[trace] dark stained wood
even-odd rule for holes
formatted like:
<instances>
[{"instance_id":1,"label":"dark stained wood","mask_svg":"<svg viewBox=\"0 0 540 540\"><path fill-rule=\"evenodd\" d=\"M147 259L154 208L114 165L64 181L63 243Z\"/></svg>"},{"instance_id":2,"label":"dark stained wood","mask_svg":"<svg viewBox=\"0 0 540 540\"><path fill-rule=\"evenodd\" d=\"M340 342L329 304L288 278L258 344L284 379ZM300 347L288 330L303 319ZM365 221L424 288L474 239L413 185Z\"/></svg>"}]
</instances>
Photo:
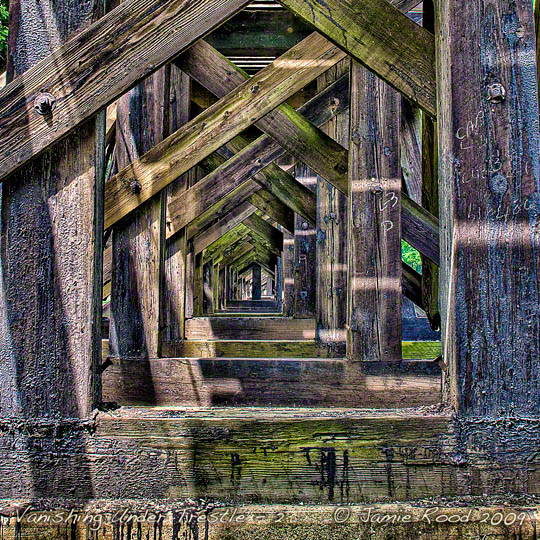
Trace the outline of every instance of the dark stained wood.
<instances>
[{"instance_id":1,"label":"dark stained wood","mask_svg":"<svg viewBox=\"0 0 540 540\"><path fill-rule=\"evenodd\" d=\"M418 204L422 204L422 157L421 124L423 127L423 122L430 120L428 115L422 116L420 110L409 102L406 98L401 98L401 123L400 128L401 162L402 172L404 181L409 197ZM439 213L432 212L435 216Z\"/></svg>"},{"instance_id":2,"label":"dark stained wood","mask_svg":"<svg viewBox=\"0 0 540 540\"><path fill-rule=\"evenodd\" d=\"M0 409L5 417L19 416L27 419L52 416L59 418L85 418L100 400L98 374L100 352L103 210L102 202L105 167L105 115L100 113L96 119L90 119L68 137L12 175L1 187L1 240L2 283L0 294L0 359L3 369ZM15 166L21 166L34 148L46 146L28 134L28 122L46 123L37 114L24 112L24 92L31 92L32 80L37 83L35 73L40 72L39 61L51 53L103 14L101 2L39 4L26 0L15 0L11 5L9 65L9 78L20 77L1 91L2 106L0 170L3 176ZM46 496L41 486L35 485L33 492L36 497ZM86 478L81 478L81 497L86 491ZM44 85L44 76L40 75L39 85ZM30 28L41 31L37 35Z\"/></svg>"},{"instance_id":3,"label":"dark stained wood","mask_svg":"<svg viewBox=\"0 0 540 540\"><path fill-rule=\"evenodd\" d=\"M251 265L252 275L251 296L252 300L261 300L261 266L255 263Z\"/></svg>"},{"instance_id":4,"label":"dark stained wood","mask_svg":"<svg viewBox=\"0 0 540 540\"><path fill-rule=\"evenodd\" d=\"M297 214L294 241L294 318L314 318L316 314L316 296L317 292L316 271L317 264L316 253L316 227ZM317 180L315 173L302 163L298 163L295 167L295 176L297 180L310 190L316 192Z\"/></svg>"},{"instance_id":5,"label":"dark stained wood","mask_svg":"<svg viewBox=\"0 0 540 540\"><path fill-rule=\"evenodd\" d=\"M212 315L214 312L214 277L213 264L211 261L203 264L203 274L202 278L203 284L203 313L205 314Z\"/></svg>"},{"instance_id":6,"label":"dark stained wood","mask_svg":"<svg viewBox=\"0 0 540 540\"><path fill-rule=\"evenodd\" d=\"M167 342L177 342L183 340L184 334L186 284L188 236L184 228L174 237L166 241L162 288L163 296L161 303L163 311L160 322L160 346ZM169 65L170 72L168 117L170 134L189 121L190 117L191 91L191 85L189 77L173 65ZM167 187L165 191L165 215L168 202L189 187L191 183L195 182L198 174L196 169L190 171ZM165 217L165 234L166 238L169 227L167 214Z\"/></svg>"},{"instance_id":7,"label":"dark stained wood","mask_svg":"<svg viewBox=\"0 0 540 540\"><path fill-rule=\"evenodd\" d=\"M149 0L144 2L128 0L113 11L73 37L47 57L42 53L35 57L38 62L21 78L14 81L0 91L0 108L2 119L0 126L0 179L55 142L117 98L169 60L247 5L250 0L204 0L194 3L187 3L183 0ZM43 90L53 95L58 105L49 119L34 113L34 99ZM43 42L48 44L50 54L53 45L61 45L54 37ZM27 61L18 74L35 62ZM37 24L43 24L44 17L42 13ZM61 14L64 8L57 6L56 11ZM213 16L207 16L210 9Z\"/></svg>"},{"instance_id":8,"label":"dark stained wood","mask_svg":"<svg viewBox=\"0 0 540 540\"><path fill-rule=\"evenodd\" d=\"M315 319L291 319L283 317L219 317L205 318L199 317L186 321L186 339L201 340L226 340L230 339L241 340L255 340L259 339L270 340L282 340L286 338L292 340L315 339Z\"/></svg>"},{"instance_id":9,"label":"dark stained wood","mask_svg":"<svg viewBox=\"0 0 540 540\"><path fill-rule=\"evenodd\" d=\"M278 256L283 249L283 233L275 227L260 217L256 214L253 214L243 220L243 224L257 234L267 239L279 251Z\"/></svg>"},{"instance_id":10,"label":"dark stained wood","mask_svg":"<svg viewBox=\"0 0 540 540\"><path fill-rule=\"evenodd\" d=\"M431 118L424 116L422 120L422 179L421 202L422 206L435 216L439 216L438 154L437 143L437 125ZM431 261L425 255L421 255L422 259L422 304L432 328L438 330L441 326L441 318L439 306L439 267ZM424 26L430 30L434 30L435 19L433 0L424 0Z\"/></svg>"},{"instance_id":11,"label":"dark stained wood","mask_svg":"<svg viewBox=\"0 0 540 540\"><path fill-rule=\"evenodd\" d=\"M387 82L433 117L436 116L435 48L433 35L414 23L389 2L385 0L313 0L309 2L302 0L279 0L280 3L291 10L303 20L348 52L351 56Z\"/></svg>"},{"instance_id":12,"label":"dark stained wood","mask_svg":"<svg viewBox=\"0 0 540 540\"><path fill-rule=\"evenodd\" d=\"M228 142L320 74L330 65L342 57L341 51L317 34L313 34L252 78L244 83L152 149L135 162L115 175L106 185L105 227L110 226L158 192L202 160ZM293 74L288 67L291 61L300 66Z\"/></svg>"},{"instance_id":13,"label":"dark stained wood","mask_svg":"<svg viewBox=\"0 0 540 540\"><path fill-rule=\"evenodd\" d=\"M294 244L295 238L293 234L290 234L284 231L284 248L282 256L283 278L283 314L287 317L291 317L294 315L295 295L295 249Z\"/></svg>"},{"instance_id":14,"label":"dark stained wood","mask_svg":"<svg viewBox=\"0 0 540 540\"><path fill-rule=\"evenodd\" d=\"M110 323L111 354L120 357L156 358L160 356L159 345L160 317L162 313L162 276L165 245L164 229L165 225L162 207L163 198L161 194L157 194L138 208L114 227L112 235L112 257ZM170 70L162 68L118 100L117 104L116 161L119 169L124 169L165 138L169 129L167 111L169 99Z\"/></svg>"},{"instance_id":15,"label":"dark stained wood","mask_svg":"<svg viewBox=\"0 0 540 540\"><path fill-rule=\"evenodd\" d=\"M317 218L317 309L316 313L317 323L317 339L329 348L338 347L346 341L347 299L347 197L319 175L317 179L317 201L318 205ZM349 115L347 110L338 114L323 127L324 132L344 147L348 147L349 129ZM346 59L317 79L317 85L324 87L349 71L350 60Z\"/></svg>"},{"instance_id":16,"label":"dark stained wood","mask_svg":"<svg viewBox=\"0 0 540 540\"><path fill-rule=\"evenodd\" d=\"M401 259L401 230L400 213L401 179L399 136L399 95L386 84L357 63L352 61L351 90L349 228L348 248L349 252L349 303L347 346L347 358L356 361L395 361L401 359Z\"/></svg>"},{"instance_id":17,"label":"dark stained wood","mask_svg":"<svg viewBox=\"0 0 540 540\"><path fill-rule=\"evenodd\" d=\"M526 68L534 59L533 4L526 0L504 0L495 3L473 0L461 5L445 1L438 2L438 41L439 167L441 236L441 311L444 358L448 366L447 393L451 404L462 413L470 415L537 415L540 410L538 373L540 358L540 315L538 251L538 219L540 192L538 140L538 96L535 70Z\"/></svg>"},{"instance_id":18,"label":"dark stained wood","mask_svg":"<svg viewBox=\"0 0 540 540\"><path fill-rule=\"evenodd\" d=\"M382 408L434 405L440 403L440 369L436 365L417 370L414 363L403 364L396 369L382 365L365 373L361 365L348 363L345 359L269 359L263 358L241 359L207 358L203 359L154 359L150 361L151 377L146 376L143 361L135 359L115 359L104 373L104 390L106 399L124 405L167 406L258 406Z\"/></svg>"},{"instance_id":19,"label":"dark stained wood","mask_svg":"<svg viewBox=\"0 0 540 540\"><path fill-rule=\"evenodd\" d=\"M294 232L294 212L287 206L278 199L270 192L265 189L261 189L252 195L249 199L250 203L263 213L273 219L289 232Z\"/></svg>"}]
</instances>

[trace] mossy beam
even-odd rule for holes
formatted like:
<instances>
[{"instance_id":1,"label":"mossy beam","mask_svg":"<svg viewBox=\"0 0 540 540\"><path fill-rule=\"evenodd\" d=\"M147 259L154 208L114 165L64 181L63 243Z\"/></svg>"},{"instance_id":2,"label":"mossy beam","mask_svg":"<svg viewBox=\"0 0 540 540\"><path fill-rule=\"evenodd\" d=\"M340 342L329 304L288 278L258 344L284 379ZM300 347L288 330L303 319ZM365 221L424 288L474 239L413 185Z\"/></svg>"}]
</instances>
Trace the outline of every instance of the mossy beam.
<instances>
[{"instance_id":1,"label":"mossy beam","mask_svg":"<svg viewBox=\"0 0 540 540\"><path fill-rule=\"evenodd\" d=\"M386 0L278 0L280 3L339 46L356 60L392 86L419 107L431 117L436 118L436 109L435 41L432 34L412 21Z\"/></svg>"},{"instance_id":2,"label":"mossy beam","mask_svg":"<svg viewBox=\"0 0 540 540\"><path fill-rule=\"evenodd\" d=\"M348 194L348 151L324 133L301 114L288 105L283 104L256 124L261 129L281 144L343 193ZM249 76L202 40L194 46L178 60L177 65L218 97L225 94ZM403 193L402 204L403 238L409 243L438 264L438 220ZM310 110L307 105L299 111ZM341 81L336 81L334 88L338 87Z\"/></svg>"},{"instance_id":3,"label":"mossy beam","mask_svg":"<svg viewBox=\"0 0 540 540\"><path fill-rule=\"evenodd\" d=\"M343 57L336 47L317 34L312 34L295 47L209 108L113 177L105 186L105 227L110 226L166 187L177 178L228 142L259 119L263 117ZM291 63L299 67L291 74Z\"/></svg>"}]
</instances>

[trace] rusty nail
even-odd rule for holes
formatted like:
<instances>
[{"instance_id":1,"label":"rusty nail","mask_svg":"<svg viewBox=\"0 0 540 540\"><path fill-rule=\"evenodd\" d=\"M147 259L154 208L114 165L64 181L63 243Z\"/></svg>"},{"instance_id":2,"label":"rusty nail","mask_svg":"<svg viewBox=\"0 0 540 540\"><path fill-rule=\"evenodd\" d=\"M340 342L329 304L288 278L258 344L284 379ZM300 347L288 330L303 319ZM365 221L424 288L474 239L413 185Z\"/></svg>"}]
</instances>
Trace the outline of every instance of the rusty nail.
<instances>
[{"instance_id":1,"label":"rusty nail","mask_svg":"<svg viewBox=\"0 0 540 540\"><path fill-rule=\"evenodd\" d=\"M494 103L502 103L506 98L506 91L503 85L499 83L490 83L487 88L487 98L489 102Z\"/></svg>"},{"instance_id":2,"label":"rusty nail","mask_svg":"<svg viewBox=\"0 0 540 540\"><path fill-rule=\"evenodd\" d=\"M51 94L46 92L41 92L35 99L34 104L34 108L37 113L43 116L52 113L56 106L56 101L55 97Z\"/></svg>"}]
</instances>

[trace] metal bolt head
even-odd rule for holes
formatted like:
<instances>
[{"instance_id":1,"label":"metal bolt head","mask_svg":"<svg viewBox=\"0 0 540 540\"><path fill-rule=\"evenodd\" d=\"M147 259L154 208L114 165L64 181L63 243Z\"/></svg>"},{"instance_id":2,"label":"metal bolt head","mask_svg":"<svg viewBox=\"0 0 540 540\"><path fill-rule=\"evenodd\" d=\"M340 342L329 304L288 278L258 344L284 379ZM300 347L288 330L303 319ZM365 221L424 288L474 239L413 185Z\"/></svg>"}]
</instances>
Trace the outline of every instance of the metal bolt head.
<instances>
[{"instance_id":1,"label":"metal bolt head","mask_svg":"<svg viewBox=\"0 0 540 540\"><path fill-rule=\"evenodd\" d=\"M34 110L39 114L43 116L47 115L53 112L56 107L56 101L55 97L51 94L46 92L42 92L35 98L34 105Z\"/></svg>"},{"instance_id":2,"label":"metal bolt head","mask_svg":"<svg viewBox=\"0 0 540 540\"><path fill-rule=\"evenodd\" d=\"M130 184L130 188L131 192L135 194L139 194L142 190L142 187L139 181L132 181Z\"/></svg>"},{"instance_id":3,"label":"metal bolt head","mask_svg":"<svg viewBox=\"0 0 540 540\"><path fill-rule=\"evenodd\" d=\"M502 103L506 98L506 91L503 85L499 83L490 83L487 88L487 100L492 103Z\"/></svg>"},{"instance_id":4,"label":"metal bolt head","mask_svg":"<svg viewBox=\"0 0 540 540\"><path fill-rule=\"evenodd\" d=\"M309 227L308 223L307 222L303 222L302 224L302 228L303 230L307 230Z\"/></svg>"}]
</instances>

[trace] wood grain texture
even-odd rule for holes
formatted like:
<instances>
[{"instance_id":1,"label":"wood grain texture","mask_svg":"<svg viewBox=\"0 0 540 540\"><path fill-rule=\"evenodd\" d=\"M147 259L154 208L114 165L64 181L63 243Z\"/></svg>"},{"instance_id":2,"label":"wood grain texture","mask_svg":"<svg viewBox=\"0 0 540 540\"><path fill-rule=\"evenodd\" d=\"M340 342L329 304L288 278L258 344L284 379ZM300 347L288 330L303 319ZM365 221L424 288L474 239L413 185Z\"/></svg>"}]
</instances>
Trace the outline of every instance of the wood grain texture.
<instances>
[{"instance_id":1,"label":"wood grain texture","mask_svg":"<svg viewBox=\"0 0 540 540\"><path fill-rule=\"evenodd\" d=\"M105 227L110 226L165 187L182 174L222 146L285 100L327 68L327 61L331 64L342 55L336 47L320 36L313 34L252 78L244 83L152 149L138 160L115 175L106 185ZM298 68L291 72L290 64Z\"/></svg>"},{"instance_id":2,"label":"wood grain texture","mask_svg":"<svg viewBox=\"0 0 540 540\"><path fill-rule=\"evenodd\" d=\"M269 191L265 189L261 189L253 194L249 199L250 203L263 213L274 220L287 231L294 232L294 214L293 210L278 199Z\"/></svg>"},{"instance_id":3,"label":"wood grain texture","mask_svg":"<svg viewBox=\"0 0 540 540\"><path fill-rule=\"evenodd\" d=\"M316 278L317 258L316 239L317 235L316 227L299 215L296 215L296 222L294 242L294 318L316 318L317 286ZM316 193L317 183L317 175L302 163L296 163L295 168L295 178L306 187Z\"/></svg>"},{"instance_id":4,"label":"wood grain texture","mask_svg":"<svg viewBox=\"0 0 540 540\"><path fill-rule=\"evenodd\" d=\"M448 365L448 394L451 404L461 413L469 415L536 415L540 412L539 383L540 314L538 252L538 218L540 210L538 99L534 59L533 4L527 0L493 2L489 0L474 0L459 6L443 0L437 3L439 70L439 165L441 237L441 312L445 361ZM501 88L505 88L505 97L499 97Z\"/></svg>"},{"instance_id":5,"label":"wood grain texture","mask_svg":"<svg viewBox=\"0 0 540 540\"><path fill-rule=\"evenodd\" d=\"M91 119L53 148L11 176L1 187L1 238L0 255L2 270L0 297L0 353L3 388L0 399L0 409L3 416L75 418L87 416L99 400L97 368L100 362L102 225L105 139L104 114ZM39 61L59 48L70 38L89 26L103 12L101 3L92 1L75 5L70 2L39 5L27 0L13 1L10 30L9 74L20 77L1 91L5 97L40 70ZM23 136L7 121L1 120L2 143L10 141L4 148L1 160L6 163L6 148L15 153L28 142L28 135ZM44 493L36 488L36 497ZM81 493L87 488L82 482Z\"/></svg>"},{"instance_id":6,"label":"wood grain texture","mask_svg":"<svg viewBox=\"0 0 540 540\"><path fill-rule=\"evenodd\" d=\"M408 100L402 97L401 102L401 122L400 133L401 155L401 164L404 182L409 196L415 203L422 204L422 150L421 127L430 118L426 115L422 116L420 110L409 102ZM438 212L433 214L438 215Z\"/></svg>"},{"instance_id":7,"label":"wood grain texture","mask_svg":"<svg viewBox=\"0 0 540 540\"><path fill-rule=\"evenodd\" d=\"M347 297L347 197L319 175L317 181L317 273L317 339L330 348L334 346L338 347L346 341ZM332 139L346 148L348 144L349 132L349 113L345 110L326 123L323 129ZM346 59L318 78L317 83L319 88L327 86L329 82L339 80L342 75L349 74L350 60Z\"/></svg>"},{"instance_id":8,"label":"wood grain texture","mask_svg":"<svg viewBox=\"0 0 540 540\"><path fill-rule=\"evenodd\" d=\"M49 146L113 101L131 87L247 5L250 0L203 0L196 2L181 0L150 0L142 3L138 0L127 1L65 43L45 58L40 54L39 61L23 75L0 91L0 107L2 121L0 125L0 179ZM57 107L48 118L36 114L33 109L35 97L43 90L56 97ZM50 43L42 31L43 43Z\"/></svg>"},{"instance_id":9,"label":"wood grain texture","mask_svg":"<svg viewBox=\"0 0 540 540\"><path fill-rule=\"evenodd\" d=\"M184 228L176 236L165 241L165 249L163 265L163 278L162 289L163 297L161 302L162 312L159 329L160 333L160 347L165 343L182 341L184 336L186 281L186 272L188 237ZM191 82L188 76L182 72L174 65L169 65L170 74L169 79L169 104L166 108L168 115L169 133L173 132L189 121L191 113ZM165 225L164 233L167 239L170 227L166 209L169 201L188 188L196 179L198 173L196 169L190 171L168 186L162 200Z\"/></svg>"},{"instance_id":10,"label":"wood grain texture","mask_svg":"<svg viewBox=\"0 0 540 540\"><path fill-rule=\"evenodd\" d=\"M243 358L227 359L223 358L187 359L154 359L149 361L151 376L146 372L145 362L138 359L115 359L103 374L105 400L123 405L206 407L214 406L317 407L385 408L435 405L440 402L440 369L434 365L431 370L418 371L413 363L404 364L397 369L382 365L366 374L359 364L351 364L343 359L292 359Z\"/></svg>"},{"instance_id":11,"label":"wood grain texture","mask_svg":"<svg viewBox=\"0 0 540 540\"><path fill-rule=\"evenodd\" d=\"M432 117L436 116L435 48L433 35L413 22L386 0L279 0L279 2L338 45L356 60L365 66L400 92Z\"/></svg>"},{"instance_id":12,"label":"wood grain texture","mask_svg":"<svg viewBox=\"0 0 540 540\"><path fill-rule=\"evenodd\" d=\"M433 215L438 218L439 214L438 154L437 139L437 126L435 120L423 116L422 123L422 172L421 205ZM441 318L439 304L439 267L425 255L421 255L422 259L422 300L423 308L427 315L432 329L440 331L441 323ZM425 0L423 23L430 30L434 30L434 9L433 0Z\"/></svg>"},{"instance_id":13,"label":"wood grain texture","mask_svg":"<svg viewBox=\"0 0 540 540\"><path fill-rule=\"evenodd\" d=\"M287 317L292 317L294 313L295 295L295 248L294 244L295 238L293 234L290 234L284 231L284 248L282 256L283 274L283 314Z\"/></svg>"},{"instance_id":14,"label":"wood grain texture","mask_svg":"<svg viewBox=\"0 0 540 540\"><path fill-rule=\"evenodd\" d=\"M349 259L348 272L349 285L347 349L347 356L353 361L395 361L401 359L401 317L395 315L401 313L401 224L400 217L401 177L399 135L399 96L395 91L356 62L352 62L351 73L351 85L349 227L348 238Z\"/></svg>"},{"instance_id":15,"label":"wood grain texture","mask_svg":"<svg viewBox=\"0 0 540 540\"><path fill-rule=\"evenodd\" d=\"M111 353L116 356L145 357L155 358L159 356L160 320L162 313L162 278L165 243L165 225L162 213L163 195L159 194L143 204L113 228L110 315L110 331ZM167 111L169 103L170 69L162 68L120 98L117 103L116 162L119 169L127 167L160 142L168 135L169 128Z\"/></svg>"},{"instance_id":16,"label":"wood grain texture","mask_svg":"<svg viewBox=\"0 0 540 540\"><path fill-rule=\"evenodd\" d=\"M251 340L263 339L268 340L281 340L285 337L292 340L315 339L315 319L292 319L281 317L246 317L242 318L228 317L220 317L204 318L200 317L186 321L186 339L201 340L205 341L216 340L240 339Z\"/></svg>"}]
</instances>

